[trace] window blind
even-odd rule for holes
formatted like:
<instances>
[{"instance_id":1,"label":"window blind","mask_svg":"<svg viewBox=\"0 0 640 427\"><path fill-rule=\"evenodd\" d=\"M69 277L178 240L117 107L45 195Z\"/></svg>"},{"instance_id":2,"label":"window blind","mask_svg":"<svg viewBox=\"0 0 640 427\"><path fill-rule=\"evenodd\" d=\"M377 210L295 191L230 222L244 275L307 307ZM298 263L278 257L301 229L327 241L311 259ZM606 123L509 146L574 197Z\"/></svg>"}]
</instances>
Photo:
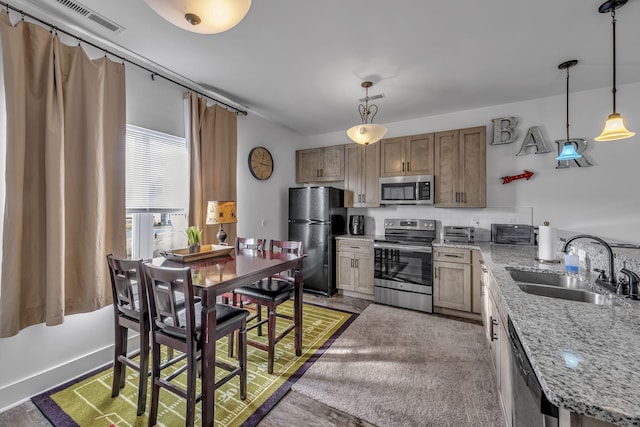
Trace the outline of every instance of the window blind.
<instances>
[{"instance_id":1,"label":"window blind","mask_svg":"<svg viewBox=\"0 0 640 427\"><path fill-rule=\"evenodd\" d=\"M163 213L174 212L188 209L189 184L188 155L185 139L155 131L127 124L126 135L126 207L128 213Z\"/></svg>"}]
</instances>

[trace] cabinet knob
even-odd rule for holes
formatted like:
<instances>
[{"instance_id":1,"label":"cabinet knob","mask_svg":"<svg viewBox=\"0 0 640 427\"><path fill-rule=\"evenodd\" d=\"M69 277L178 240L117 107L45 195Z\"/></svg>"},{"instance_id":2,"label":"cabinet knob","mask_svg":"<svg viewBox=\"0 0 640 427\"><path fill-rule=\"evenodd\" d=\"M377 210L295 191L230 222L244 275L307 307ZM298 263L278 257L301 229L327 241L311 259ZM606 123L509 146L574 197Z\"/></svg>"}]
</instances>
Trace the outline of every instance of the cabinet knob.
<instances>
[{"instance_id":1,"label":"cabinet knob","mask_svg":"<svg viewBox=\"0 0 640 427\"><path fill-rule=\"evenodd\" d=\"M402 162L402 172L405 172L405 162Z\"/></svg>"},{"instance_id":2,"label":"cabinet knob","mask_svg":"<svg viewBox=\"0 0 640 427\"><path fill-rule=\"evenodd\" d=\"M407 172L411 171L410 170L410 162L407 162Z\"/></svg>"}]
</instances>

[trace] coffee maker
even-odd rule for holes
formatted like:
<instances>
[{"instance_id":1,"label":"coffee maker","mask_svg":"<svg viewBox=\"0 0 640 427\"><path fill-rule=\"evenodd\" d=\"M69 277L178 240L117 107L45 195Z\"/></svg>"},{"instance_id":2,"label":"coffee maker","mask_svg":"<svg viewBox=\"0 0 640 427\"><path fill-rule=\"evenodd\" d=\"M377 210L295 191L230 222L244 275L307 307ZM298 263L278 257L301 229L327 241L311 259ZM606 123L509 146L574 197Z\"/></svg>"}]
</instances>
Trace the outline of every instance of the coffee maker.
<instances>
[{"instance_id":1,"label":"coffee maker","mask_svg":"<svg viewBox=\"0 0 640 427\"><path fill-rule=\"evenodd\" d=\"M350 215L349 220L349 233L352 235L365 235L364 228L364 223L365 219L364 215Z\"/></svg>"}]
</instances>

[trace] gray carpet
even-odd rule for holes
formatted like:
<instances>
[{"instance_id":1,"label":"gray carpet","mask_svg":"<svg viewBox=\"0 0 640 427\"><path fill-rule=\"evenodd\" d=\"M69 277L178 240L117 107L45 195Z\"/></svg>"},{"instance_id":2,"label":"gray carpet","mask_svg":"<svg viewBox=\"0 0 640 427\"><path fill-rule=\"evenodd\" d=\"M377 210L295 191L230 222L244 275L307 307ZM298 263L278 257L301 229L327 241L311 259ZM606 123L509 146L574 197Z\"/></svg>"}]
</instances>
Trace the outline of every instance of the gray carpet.
<instances>
[{"instance_id":1,"label":"gray carpet","mask_svg":"<svg viewBox=\"0 0 640 427\"><path fill-rule=\"evenodd\" d=\"M379 426L389 427L426 426L504 426L489 350L484 341L483 328L478 325L390 307L371 304L346 330L291 389L330 406Z\"/></svg>"}]
</instances>

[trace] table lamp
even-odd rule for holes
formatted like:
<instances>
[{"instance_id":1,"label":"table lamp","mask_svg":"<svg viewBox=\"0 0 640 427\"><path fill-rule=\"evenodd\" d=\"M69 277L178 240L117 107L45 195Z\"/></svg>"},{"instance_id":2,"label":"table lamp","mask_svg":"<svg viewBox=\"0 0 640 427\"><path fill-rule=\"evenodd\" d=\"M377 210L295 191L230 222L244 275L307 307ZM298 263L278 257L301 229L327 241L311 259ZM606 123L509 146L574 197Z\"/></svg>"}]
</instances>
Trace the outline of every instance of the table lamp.
<instances>
[{"instance_id":1,"label":"table lamp","mask_svg":"<svg viewBox=\"0 0 640 427\"><path fill-rule=\"evenodd\" d=\"M216 236L218 239L220 245L226 245L227 234L223 228L223 224L235 223L237 222L236 209L236 205L235 201L209 201L207 208L206 225L210 225L219 224L220 226L219 230Z\"/></svg>"}]
</instances>

